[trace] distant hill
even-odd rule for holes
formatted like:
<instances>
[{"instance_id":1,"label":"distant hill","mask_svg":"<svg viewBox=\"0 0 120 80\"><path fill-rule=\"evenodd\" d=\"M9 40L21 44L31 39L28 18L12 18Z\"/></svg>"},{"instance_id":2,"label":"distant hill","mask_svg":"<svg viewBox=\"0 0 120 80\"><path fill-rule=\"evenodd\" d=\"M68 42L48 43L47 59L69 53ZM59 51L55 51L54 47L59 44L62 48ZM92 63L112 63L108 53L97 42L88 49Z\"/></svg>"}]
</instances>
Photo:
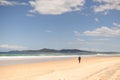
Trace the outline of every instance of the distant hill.
<instances>
[{"instance_id":1,"label":"distant hill","mask_svg":"<svg viewBox=\"0 0 120 80\"><path fill-rule=\"evenodd\" d=\"M17 51L9 51L12 52L47 52L51 53L49 52L62 53L72 53L85 52L91 52L89 51L82 50L76 49L64 49L58 50L52 49L42 48L44 49L36 50L29 50Z\"/></svg>"},{"instance_id":2,"label":"distant hill","mask_svg":"<svg viewBox=\"0 0 120 80\"><path fill-rule=\"evenodd\" d=\"M83 52L87 52L89 51L75 49L63 49L59 51L62 53L74 53Z\"/></svg>"}]
</instances>

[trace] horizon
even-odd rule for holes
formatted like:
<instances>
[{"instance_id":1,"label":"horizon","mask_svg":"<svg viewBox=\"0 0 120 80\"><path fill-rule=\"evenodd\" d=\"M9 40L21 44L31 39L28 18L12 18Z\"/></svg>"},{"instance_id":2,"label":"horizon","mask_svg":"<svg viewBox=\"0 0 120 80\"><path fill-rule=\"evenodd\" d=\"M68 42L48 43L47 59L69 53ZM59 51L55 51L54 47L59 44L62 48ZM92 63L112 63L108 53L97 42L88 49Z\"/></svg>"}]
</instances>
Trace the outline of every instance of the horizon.
<instances>
[{"instance_id":1,"label":"horizon","mask_svg":"<svg viewBox=\"0 0 120 80\"><path fill-rule=\"evenodd\" d=\"M78 50L90 52L98 52L102 53L101 52L103 53L106 52L104 53L108 52L112 53L110 52L114 53L112 52L119 53L120 53L120 52L115 51L117 52L113 51L89 51L87 50L75 49L76 48L72 49L67 48L69 49L59 49L47 48L42 48L40 49L31 49L27 50L29 49L23 50L15 50L3 51L4 52L19 51L21 52L22 51L26 51L33 50L34 51L46 49L53 50L58 50L56 51L63 50ZM1 51L0 50L0 52L1 52Z\"/></svg>"},{"instance_id":2,"label":"horizon","mask_svg":"<svg viewBox=\"0 0 120 80\"><path fill-rule=\"evenodd\" d=\"M120 0L16 0L0 0L0 52L5 52L15 50L36 50L45 48L52 49L60 50L61 49L76 49L89 51L110 52L120 52Z\"/></svg>"}]
</instances>

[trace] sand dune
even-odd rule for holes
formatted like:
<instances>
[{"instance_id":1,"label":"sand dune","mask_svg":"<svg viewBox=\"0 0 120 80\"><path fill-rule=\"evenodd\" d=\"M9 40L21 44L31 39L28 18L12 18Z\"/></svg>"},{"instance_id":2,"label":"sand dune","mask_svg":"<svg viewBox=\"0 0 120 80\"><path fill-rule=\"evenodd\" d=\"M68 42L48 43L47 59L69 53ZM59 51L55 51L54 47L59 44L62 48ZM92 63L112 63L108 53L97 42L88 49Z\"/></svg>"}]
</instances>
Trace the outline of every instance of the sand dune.
<instances>
[{"instance_id":1,"label":"sand dune","mask_svg":"<svg viewBox=\"0 0 120 80\"><path fill-rule=\"evenodd\" d=\"M86 58L82 58L80 65L77 60L77 58L70 59L57 61L53 61L38 63L14 65L10 66L1 66L0 69L0 80L120 80L120 57L90 57Z\"/></svg>"}]
</instances>

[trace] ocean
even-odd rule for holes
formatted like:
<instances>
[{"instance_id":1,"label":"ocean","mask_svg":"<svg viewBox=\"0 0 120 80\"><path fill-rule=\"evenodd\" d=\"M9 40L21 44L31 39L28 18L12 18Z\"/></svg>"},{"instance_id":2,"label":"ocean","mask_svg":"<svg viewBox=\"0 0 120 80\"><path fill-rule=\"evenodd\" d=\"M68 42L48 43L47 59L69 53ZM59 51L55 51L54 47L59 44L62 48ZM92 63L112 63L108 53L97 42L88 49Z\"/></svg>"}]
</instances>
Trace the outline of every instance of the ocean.
<instances>
[{"instance_id":1,"label":"ocean","mask_svg":"<svg viewBox=\"0 0 120 80\"><path fill-rule=\"evenodd\" d=\"M115 56L119 56L120 54L120 52L85 52L71 53L59 53L45 52L19 52L15 51L17 52L0 52L0 57L4 56L8 57L6 56L111 56L109 55Z\"/></svg>"}]
</instances>

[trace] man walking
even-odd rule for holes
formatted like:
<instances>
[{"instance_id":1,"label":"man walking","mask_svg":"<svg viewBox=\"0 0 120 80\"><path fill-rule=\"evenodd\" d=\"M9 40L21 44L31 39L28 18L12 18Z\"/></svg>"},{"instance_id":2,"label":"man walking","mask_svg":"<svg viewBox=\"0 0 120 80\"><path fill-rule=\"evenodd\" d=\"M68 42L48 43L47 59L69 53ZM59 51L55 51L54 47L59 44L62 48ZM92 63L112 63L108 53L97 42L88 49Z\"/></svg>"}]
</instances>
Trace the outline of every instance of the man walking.
<instances>
[{"instance_id":1,"label":"man walking","mask_svg":"<svg viewBox=\"0 0 120 80\"><path fill-rule=\"evenodd\" d=\"M79 55L78 60L80 64L81 61L81 57Z\"/></svg>"}]
</instances>

